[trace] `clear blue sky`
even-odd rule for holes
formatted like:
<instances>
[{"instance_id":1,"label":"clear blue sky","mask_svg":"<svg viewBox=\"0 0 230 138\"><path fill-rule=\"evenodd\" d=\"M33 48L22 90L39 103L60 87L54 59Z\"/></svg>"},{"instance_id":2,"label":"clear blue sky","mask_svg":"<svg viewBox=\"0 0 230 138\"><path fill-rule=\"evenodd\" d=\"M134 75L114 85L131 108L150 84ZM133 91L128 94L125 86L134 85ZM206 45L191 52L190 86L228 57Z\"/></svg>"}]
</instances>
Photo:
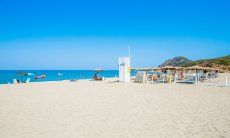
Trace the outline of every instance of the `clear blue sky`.
<instances>
[{"instance_id":1,"label":"clear blue sky","mask_svg":"<svg viewBox=\"0 0 230 138\"><path fill-rule=\"evenodd\" d=\"M92 69L98 67L106 69L117 69L118 57L128 55L128 44L131 48L132 60L132 66L137 67L144 66L153 67L158 65L165 60L177 56L185 56L193 60L204 58L211 58L230 54L230 0L130 0L90 0L74 1L65 0L61 1L57 0L0 0L0 69Z\"/></svg>"}]
</instances>

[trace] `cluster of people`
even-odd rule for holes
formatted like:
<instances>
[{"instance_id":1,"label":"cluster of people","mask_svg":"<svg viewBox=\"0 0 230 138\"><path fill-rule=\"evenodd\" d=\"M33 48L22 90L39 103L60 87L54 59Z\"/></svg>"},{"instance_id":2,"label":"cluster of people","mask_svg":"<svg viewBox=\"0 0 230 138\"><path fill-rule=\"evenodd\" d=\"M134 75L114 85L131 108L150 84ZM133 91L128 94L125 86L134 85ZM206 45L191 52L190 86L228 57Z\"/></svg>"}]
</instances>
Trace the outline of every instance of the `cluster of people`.
<instances>
[{"instance_id":1,"label":"cluster of people","mask_svg":"<svg viewBox=\"0 0 230 138\"><path fill-rule=\"evenodd\" d=\"M98 72L95 73L93 78L95 79L93 80L102 80L102 77L100 77Z\"/></svg>"}]
</instances>

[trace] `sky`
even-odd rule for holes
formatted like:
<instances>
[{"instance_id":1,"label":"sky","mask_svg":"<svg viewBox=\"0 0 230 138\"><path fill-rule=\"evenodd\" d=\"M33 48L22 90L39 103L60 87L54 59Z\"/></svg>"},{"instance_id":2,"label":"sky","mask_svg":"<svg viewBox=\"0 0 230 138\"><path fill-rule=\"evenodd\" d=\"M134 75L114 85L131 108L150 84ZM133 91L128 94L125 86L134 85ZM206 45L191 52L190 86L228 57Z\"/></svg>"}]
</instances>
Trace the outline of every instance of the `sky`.
<instances>
[{"instance_id":1,"label":"sky","mask_svg":"<svg viewBox=\"0 0 230 138\"><path fill-rule=\"evenodd\" d=\"M192 60L196 60L206 58L211 58L230 55L230 0L135 0L86 0L82 1L74 0L66 0L62 1L56 0L19 0L0 0L0 70L48 69L66 69L66 70L103 68L104 69L118 69L118 57L128 56L128 45L131 49L131 67L155 67L170 58L177 56L184 56Z\"/></svg>"}]
</instances>

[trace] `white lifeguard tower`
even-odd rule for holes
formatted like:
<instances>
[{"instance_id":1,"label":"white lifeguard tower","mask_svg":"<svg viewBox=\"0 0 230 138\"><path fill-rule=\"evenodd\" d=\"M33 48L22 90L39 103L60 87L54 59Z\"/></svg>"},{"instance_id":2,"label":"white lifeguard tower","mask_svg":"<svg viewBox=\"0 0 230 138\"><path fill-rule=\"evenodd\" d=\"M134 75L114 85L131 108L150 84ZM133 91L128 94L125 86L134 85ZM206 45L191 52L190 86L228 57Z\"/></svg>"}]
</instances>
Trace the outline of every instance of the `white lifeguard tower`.
<instances>
[{"instance_id":1,"label":"white lifeguard tower","mask_svg":"<svg viewBox=\"0 0 230 138\"><path fill-rule=\"evenodd\" d=\"M119 60L119 82L130 82L130 58L128 57L120 57Z\"/></svg>"},{"instance_id":2,"label":"white lifeguard tower","mask_svg":"<svg viewBox=\"0 0 230 138\"><path fill-rule=\"evenodd\" d=\"M131 70L130 63L130 49L128 46L129 50L129 57L120 57L119 60L119 82L128 82L129 84L130 80L130 68Z\"/></svg>"}]
</instances>

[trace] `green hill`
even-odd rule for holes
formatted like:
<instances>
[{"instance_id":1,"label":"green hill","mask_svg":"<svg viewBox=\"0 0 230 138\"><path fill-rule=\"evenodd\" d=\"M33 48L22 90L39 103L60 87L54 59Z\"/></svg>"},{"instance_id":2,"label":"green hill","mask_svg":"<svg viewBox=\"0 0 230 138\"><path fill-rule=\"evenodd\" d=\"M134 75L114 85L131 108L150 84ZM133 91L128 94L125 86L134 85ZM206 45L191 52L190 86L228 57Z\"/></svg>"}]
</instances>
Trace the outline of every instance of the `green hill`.
<instances>
[{"instance_id":1,"label":"green hill","mask_svg":"<svg viewBox=\"0 0 230 138\"><path fill-rule=\"evenodd\" d=\"M184 57L177 57L167 60L163 63L160 65L159 66L159 67L166 66L172 66L189 67L194 66L196 65L204 67L208 67L221 69L225 71L230 71L230 55L225 56L211 59L205 59L194 61L192 61Z\"/></svg>"},{"instance_id":2,"label":"green hill","mask_svg":"<svg viewBox=\"0 0 230 138\"><path fill-rule=\"evenodd\" d=\"M230 71L230 55L222 57L221 57L210 59L206 59L194 61L192 61L188 63L180 65L180 66L185 67L189 67L197 65L201 66L206 67L218 68L223 70Z\"/></svg>"}]
</instances>

